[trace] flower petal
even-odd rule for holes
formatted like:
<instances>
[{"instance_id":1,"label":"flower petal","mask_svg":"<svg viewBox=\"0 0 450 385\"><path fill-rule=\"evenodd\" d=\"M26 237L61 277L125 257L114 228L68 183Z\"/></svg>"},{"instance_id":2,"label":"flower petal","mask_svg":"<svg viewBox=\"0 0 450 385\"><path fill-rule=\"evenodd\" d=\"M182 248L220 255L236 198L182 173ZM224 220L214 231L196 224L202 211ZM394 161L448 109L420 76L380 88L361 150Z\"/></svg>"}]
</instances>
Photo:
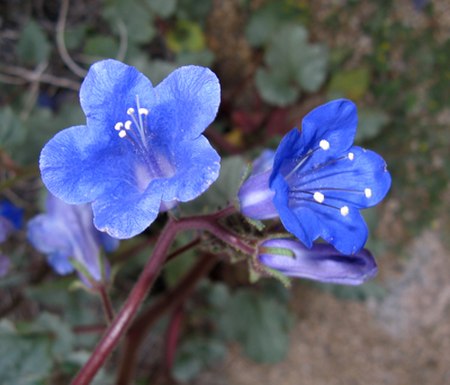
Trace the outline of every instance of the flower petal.
<instances>
[{"instance_id":1,"label":"flower petal","mask_svg":"<svg viewBox=\"0 0 450 385\"><path fill-rule=\"evenodd\" d=\"M154 220L158 216L162 192L161 187L158 180L151 183L144 194L140 193L133 184L123 183L117 186L106 195L98 198L92 205L95 227L102 232L106 232L114 238L123 239L130 238L144 231Z\"/></svg>"},{"instance_id":2,"label":"flower petal","mask_svg":"<svg viewBox=\"0 0 450 385\"><path fill-rule=\"evenodd\" d=\"M154 89L150 80L141 73L136 68L127 65L115 60L110 59L97 62L90 67L89 71L80 88L80 101L82 108L86 115L87 119L87 125L91 128L97 128L106 136L113 136L118 134L114 130L114 125L118 122L125 122L128 118L126 112L128 108L136 106L136 96L139 100L140 106L151 110L156 102Z\"/></svg>"},{"instance_id":3,"label":"flower petal","mask_svg":"<svg viewBox=\"0 0 450 385\"><path fill-rule=\"evenodd\" d=\"M364 249L353 255L346 255L340 253L330 245L324 244L316 244L310 249L304 247L301 243L291 239L274 239L264 242L262 245L264 252L258 256L262 263L270 268L278 270L288 276L306 278L324 282L351 285L358 285L375 276L377 272L377 268L375 260L369 251ZM294 253L294 258L284 255L276 255L276 248L286 249ZM269 253L270 248L274 248L274 252Z\"/></svg>"},{"instance_id":4,"label":"flower petal","mask_svg":"<svg viewBox=\"0 0 450 385\"><path fill-rule=\"evenodd\" d=\"M86 126L74 126L58 133L46 144L41 153L40 160L41 175L45 185L52 193L69 204L78 204L90 202L116 185L121 183L121 179L133 176L129 159L133 156L132 152L123 151L123 147L111 145L111 141L116 140L103 135L96 130Z\"/></svg>"},{"instance_id":5,"label":"flower petal","mask_svg":"<svg viewBox=\"0 0 450 385\"><path fill-rule=\"evenodd\" d=\"M214 119L217 113L220 102L220 87L219 82L215 74L207 68L196 66L184 66L174 71L155 88L158 100L158 114L166 120L165 127L170 127L170 131L174 137L181 137L185 139L193 139L200 135L205 129Z\"/></svg>"},{"instance_id":6,"label":"flower petal","mask_svg":"<svg viewBox=\"0 0 450 385\"><path fill-rule=\"evenodd\" d=\"M329 154L339 153L349 148L353 143L356 132L357 124L357 111L356 106L352 101L344 99L337 99L322 105L314 109L305 116L302 121L301 147L308 149L312 149L318 147L321 140L326 140L329 144Z\"/></svg>"}]
</instances>

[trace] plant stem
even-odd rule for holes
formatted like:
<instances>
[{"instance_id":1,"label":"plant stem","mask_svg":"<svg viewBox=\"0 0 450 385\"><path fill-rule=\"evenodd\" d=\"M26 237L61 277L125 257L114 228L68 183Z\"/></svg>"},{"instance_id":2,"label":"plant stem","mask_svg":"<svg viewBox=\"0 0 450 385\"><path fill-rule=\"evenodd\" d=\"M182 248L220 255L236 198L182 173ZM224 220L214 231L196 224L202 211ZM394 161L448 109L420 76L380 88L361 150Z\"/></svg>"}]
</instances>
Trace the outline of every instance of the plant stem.
<instances>
[{"instance_id":1,"label":"plant stem","mask_svg":"<svg viewBox=\"0 0 450 385\"><path fill-rule=\"evenodd\" d=\"M207 253L203 255L194 266L182 279L176 286L142 312L135 320L128 331L120 362L120 367L117 378L116 384L121 385L128 385L133 377L136 364L136 360L139 349L149 331L156 321L165 313L175 308L184 302L192 293L198 281L210 271L218 261L217 255Z\"/></svg>"},{"instance_id":2,"label":"plant stem","mask_svg":"<svg viewBox=\"0 0 450 385\"><path fill-rule=\"evenodd\" d=\"M201 230L209 232L218 238L244 253L252 255L254 252L254 248L244 242L235 235L231 233L216 222L220 218L229 215L235 211L234 207L229 207L219 212L214 214L180 219L177 221L170 219L163 230L154 248L152 257L148 261L138 280L122 308L108 328L89 359L72 381L71 385L85 385L89 384L112 351L117 345L121 337L128 328L141 303L145 298L161 269L166 257L167 252L178 231L193 230Z\"/></svg>"},{"instance_id":3,"label":"plant stem","mask_svg":"<svg viewBox=\"0 0 450 385\"><path fill-rule=\"evenodd\" d=\"M115 315L111 300L107 292L104 284L102 284L97 287L96 286L96 290L100 296L104 311L107 322L109 325L113 320Z\"/></svg>"}]
</instances>

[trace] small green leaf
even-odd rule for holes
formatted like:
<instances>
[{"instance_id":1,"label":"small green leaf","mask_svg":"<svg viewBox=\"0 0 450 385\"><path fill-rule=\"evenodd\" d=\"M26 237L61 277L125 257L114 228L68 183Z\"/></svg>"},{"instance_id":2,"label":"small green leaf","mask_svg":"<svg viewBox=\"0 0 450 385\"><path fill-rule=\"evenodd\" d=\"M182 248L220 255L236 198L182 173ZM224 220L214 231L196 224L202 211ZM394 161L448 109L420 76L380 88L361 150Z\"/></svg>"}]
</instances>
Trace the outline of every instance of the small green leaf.
<instances>
[{"instance_id":1,"label":"small green leaf","mask_svg":"<svg viewBox=\"0 0 450 385\"><path fill-rule=\"evenodd\" d=\"M217 339L193 335L195 336L190 336L183 341L177 352L172 373L175 378L180 381L187 381L195 377L202 369L215 362L222 359L225 356L226 350L225 346L221 340Z\"/></svg>"},{"instance_id":2,"label":"small green leaf","mask_svg":"<svg viewBox=\"0 0 450 385\"><path fill-rule=\"evenodd\" d=\"M148 0L146 1L150 9L157 15L164 19L169 17L172 16L176 9L177 4L177 0Z\"/></svg>"},{"instance_id":3,"label":"small green leaf","mask_svg":"<svg viewBox=\"0 0 450 385\"><path fill-rule=\"evenodd\" d=\"M50 55L51 46L42 28L33 20L29 20L21 33L17 46L17 54L20 61L25 64L34 65L47 61Z\"/></svg>"},{"instance_id":4,"label":"small green leaf","mask_svg":"<svg viewBox=\"0 0 450 385\"><path fill-rule=\"evenodd\" d=\"M294 103L301 93L296 87L289 83L289 80L284 77L282 72L270 71L263 69L258 69L255 80L257 88L263 99L269 103L280 107L287 106Z\"/></svg>"},{"instance_id":5,"label":"small green leaf","mask_svg":"<svg viewBox=\"0 0 450 385\"><path fill-rule=\"evenodd\" d=\"M282 305L272 298L267 298L256 293L246 290L239 290L232 297L227 308L220 319L220 325L222 330L227 338L237 341L241 344L245 353L254 360L261 363L278 362L284 358L287 352L289 342L289 338L288 334L291 322L287 307Z\"/></svg>"},{"instance_id":6,"label":"small green leaf","mask_svg":"<svg viewBox=\"0 0 450 385\"><path fill-rule=\"evenodd\" d=\"M95 35L87 39L84 48L84 54L98 58L106 58L115 57L119 49L118 41L110 36L102 35Z\"/></svg>"},{"instance_id":7,"label":"small green leaf","mask_svg":"<svg viewBox=\"0 0 450 385\"><path fill-rule=\"evenodd\" d=\"M121 22L124 24L127 30L127 36L130 42L140 43L141 44L150 42L156 34L156 31L154 25L153 15L150 10L142 1L136 0L107 0L103 9L102 15L109 23L113 30L117 30L117 24Z\"/></svg>"},{"instance_id":8,"label":"small green leaf","mask_svg":"<svg viewBox=\"0 0 450 385\"><path fill-rule=\"evenodd\" d=\"M362 67L357 69L345 71L340 71L335 73L330 82L328 90L330 93L339 94L350 99L357 101L359 100L367 93L370 82L370 73L369 69L365 67Z\"/></svg>"},{"instance_id":9,"label":"small green leaf","mask_svg":"<svg viewBox=\"0 0 450 385\"><path fill-rule=\"evenodd\" d=\"M6 151L9 155L14 155L15 152L19 150L24 141L26 137L26 129L18 117L9 106L7 106L0 109L0 148Z\"/></svg>"},{"instance_id":10,"label":"small green leaf","mask_svg":"<svg viewBox=\"0 0 450 385\"><path fill-rule=\"evenodd\" d=\"M168 32L166 37L168 46L172 51L176 53L183 52L199 52L206 48L205 37L201 26L197 23L186 20L178 20L176 24L175 28Z\"/></svg>"},{"instance_id":11,"label":"small green leaf","mask_svg":"<svg viewBox=\"0 0 450 385\"><path fill-rule=\"evenodd\" d=\"M381 110L375 109L367 109L363 108L358 110L358 129L356 135L355 141L360 142L372 139L378 136L383 128L389 121L389 116Z\"/></svg>"},{"instance_id":12,"label":"small green leaf","mask_svg":"<svg viewBox=\"0 0 450 385\"><path fill-rule=\"evenodd\" d=\"M201 21L205 21L212 7L212 0L178 0L176 11L176 15L177 19L185 19Z\"/></svg>"},{"instance_id":13,"label":"small green leaf","mask_svg":"<svg viewBox=\"0 0 450 385\"><path fill-rule=\"evenodd\" d=\"M321 87L325 80L327 74L328 60L328 49L323 45L315 44L304 47L302 54L301 64L298 69L297 80L302 89L308 92L316 92Z\"/></svg>"}]
</instances>

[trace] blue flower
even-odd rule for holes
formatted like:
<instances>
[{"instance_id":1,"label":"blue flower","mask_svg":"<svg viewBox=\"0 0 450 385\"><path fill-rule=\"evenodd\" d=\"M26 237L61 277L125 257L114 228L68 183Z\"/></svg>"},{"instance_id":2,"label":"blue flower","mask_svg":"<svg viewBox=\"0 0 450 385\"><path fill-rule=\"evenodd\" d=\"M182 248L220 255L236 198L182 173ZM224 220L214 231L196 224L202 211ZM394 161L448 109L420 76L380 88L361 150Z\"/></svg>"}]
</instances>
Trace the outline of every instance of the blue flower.
<instances>
[{"instance_id":1,"label":"blue flower","mask_svg":"<svg viewBox=\"0 0 450 385\"><path fill-rule=\"evenodd\" d=\"M363 249L356 253L351 255L345 255L339 252L332 246L328 244L315 244L309 249L299 242L292 239L271 239L262 243L260 247L260 252L258 257L260 262L269 268L277 270L288 276L304 278L330 283L344 284L349 285L358 285L375 276L377 272L377 266L373 257L368 250Z\"/></svg>"},{"instance_id":2,"label":"blue flower","mask_svg":"<svg viewBox=\"0 0 450 385\"><path fill-rule=\"evenodd\" d=\"M10 233L21 228L23 219L23 209L16 206L7 200L0 200L0 243L6 240Z\"/></svg>"},{"instance_id":3,"label":"blue flower","mask_svg":"<svg viewBox=\"0 0 450 385\"><path fill-rule=\"evenodd\" d=\"M353 254L363 247L367 239L368 233L367 227L359 210L373 206L382 200L390 188L391 178L384 160L374 152L352 145L356 131L357 121L356 105L348 100L340 99L325 104L313 110L304 117L301 131L295 128L283 138L275 154L272 169L255 173L244 183L239 193L242 214L254 219L266 219L278 216L287 230L294 235L308 247L312 247L313 241L320 237L335 246L336 249L345 254Z\"/></svg>"},{"instance_id":4,"label":"blue flower","mask_svg":"<svg viewBox=\"0 0 450 385\"><path fill-rule=\"evenodd\" d=\"M46 213L38 215L28 222L28 240L38 250L47 255L49 263L56 272L61 275L66 275L77 269L80 277L86 285L90 287L93 280L99 282L108 276L109 266L106 260L101 254L102 247L107 251L113 251L118 245L118 240L98 231L93 225L93 219L92 210L90 204L80 205L69 205L49 193L46 203Z\"/></svg>"},{"instance_id":5,"label":"blue flower","mask_svg":"<svg viewBox=\"0 0 450 385\"><path fill-rule=\"evenodd\" d=\"M80 101L87 118L87 125L71 127L60 132L46 144L41 153L40 166L44 183L53 194L68 203L75 204L92 203L95 227L117 238L129 238L141 232L153 222L161 209L166 209L175 203L192 200L205 191L218 177L220 166L220 157L201 133L215 118L220 101L220 86L217 78L209 69L196 66L181 67L172 73L156 87L142 74L134 68L113 60L106 60L93 64L80 89Z\"/></svg>"}]
</instances>

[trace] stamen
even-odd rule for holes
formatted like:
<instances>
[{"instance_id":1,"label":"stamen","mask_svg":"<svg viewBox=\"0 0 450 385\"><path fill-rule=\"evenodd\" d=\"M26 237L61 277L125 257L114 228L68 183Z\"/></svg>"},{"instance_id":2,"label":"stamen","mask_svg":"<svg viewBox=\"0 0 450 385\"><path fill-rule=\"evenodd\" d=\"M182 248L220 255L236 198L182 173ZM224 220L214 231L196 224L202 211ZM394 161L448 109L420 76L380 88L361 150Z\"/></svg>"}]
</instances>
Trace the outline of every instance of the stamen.
<instances>
[{"instance_id":1,"label":"stamen","mask_svg":"<svg viewBox=\"0 0 450 385\"><path fill-rule=\"evenodd\" d=\"M129 115L133 115L135 111L134 108L131 107L127 109L127 114Z\"/></svg>"},{"instance_id":2,"label":"stamen","mask_svg":"<svg viewBox=\"0 0 450 385\"><path fill-rule=\"evenodd\" d=\"M366 188L364 189L364 193L366 197L366 198L370 198L372 195L372 190L370 188Z\"/></svg>"},{"instance_id":3,"label":"stamen","mask_svg":"<svg viewBox=\"0 0 450 385\"><path fill-rule=\"evenodd\" d=\"M149 110L146 108L141 107L141 109L140 107L138 111L140 116L141 115L147 116L149 114Z\"/></svg>"},{"instance_id":4,"label":"stamen","mask_svg":"<svg viewBox=\"0 0 450 385\"><path fill-rule=\"evenodd\" d=\"M129 120L128 119L125 123L125 125L124 125L126 130L130 130L131 128L131 124L133 123Z\"/></svg>"},{"instance_id":5,"label":"stamen","mask_svg":"<svg viewBox=\"0 0 450 385\"><path fill-rule=\"evenodd\" d=\"M115 124L114 128L116 131L120 131L124 125L123 124L122 122L119 122Z\"/></svg>"},{"instance_id":6,"label":"stamen","mask_svg":"<svg viewBox=\"0 0 450 385\"><path fill-rule=\"evenodd\" d=\"M327 150L330 148L330 144L327 140L323 139L319 142L319 145L322 149L326 151Z\"/></svg>"},{"instance_id":7,"label":"stamen","mask_svg":"<svg viewBox=\"0 0 450 385\"><path fill-rule=\"evenodd\" d=\"M122 138L126 137L127 134L125 130L121 130L118 135L119 135L120 138Z\"/></svg>"},{"instance_id":8,"label":"stamen","mask_svg":"<svg viewBox=\"0 0 450 385\"><path fill-rule=\"evenodd\" d=\"M340 212L342 216L347 216L349 214L349 210L348 206L344 206L340 208Z\"/></svg>"},{"instance_id":9,"label":"stamen","mask_svg":"<svg viewBox=\"0 0 450 385\"><path fill-rule=\"evenodd\" d=\"M354 160L354 153L350 152L348 154L348 159L352 161Z\"/></svg>"},{"instance_id":10,"label":"stamen","mask_svg":"<svg viewBox=\"0 0 450 385\"><path fill-rule=\"evenodd\" d=\"M323 203L323 202L325 198L325 197L322 193L318 192L315 192L313 195L314 200L319 203Z\"/></svg>"}]
</instances>

